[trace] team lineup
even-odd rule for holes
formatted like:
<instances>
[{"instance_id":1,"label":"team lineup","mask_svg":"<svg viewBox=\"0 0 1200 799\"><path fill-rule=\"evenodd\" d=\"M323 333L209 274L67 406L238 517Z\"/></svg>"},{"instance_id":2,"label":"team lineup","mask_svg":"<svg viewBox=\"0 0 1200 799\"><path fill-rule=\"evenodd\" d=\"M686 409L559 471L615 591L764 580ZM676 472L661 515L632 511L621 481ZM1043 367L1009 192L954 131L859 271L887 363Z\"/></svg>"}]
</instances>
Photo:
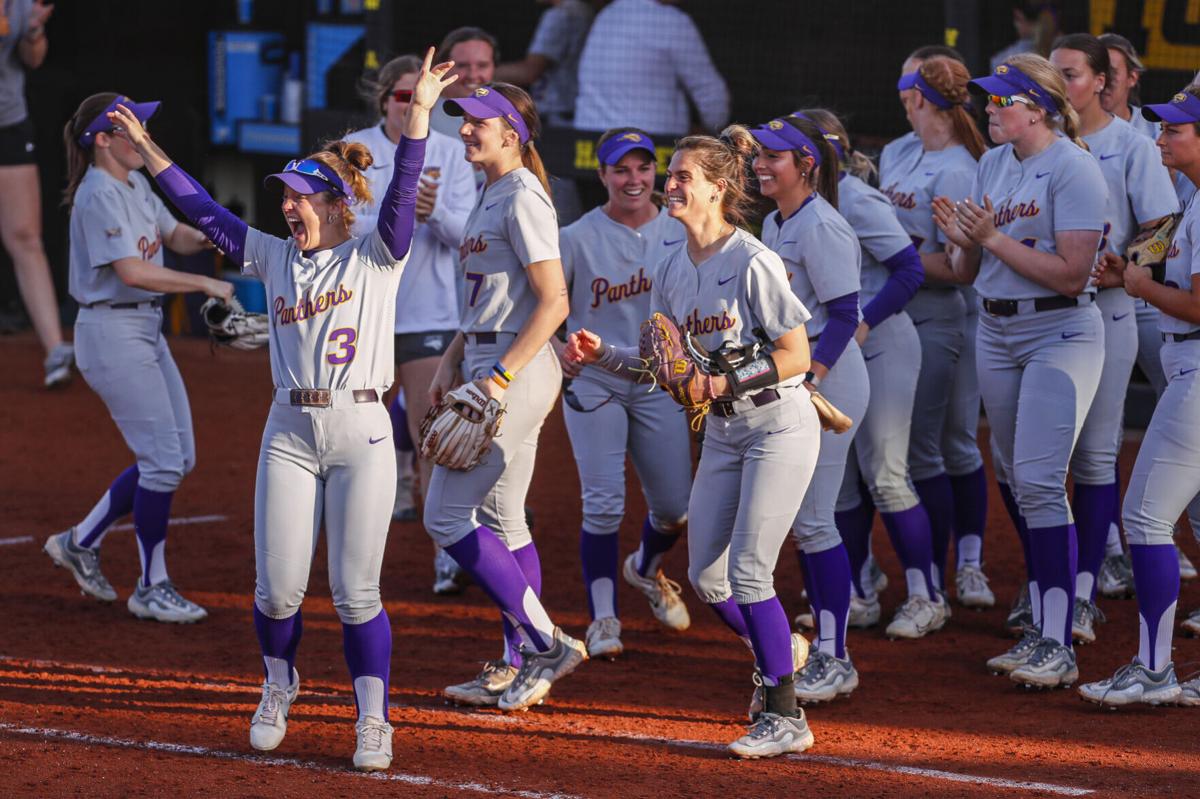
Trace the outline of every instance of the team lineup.
<instances>
[{"instance_id":1,"label":"team lineup","mask_svg":"<svg viewBox=\"0 0 1200 799\"><path fill-rule=\"evenodd\" d=\"M1200 356L1200 84L1141 109L1127 102L1139 57L1123 37L1068 34L1045 57L1021 52L974 80L953 48L922 46L904 61L896 88L912 132L886 145L877 164L854 148L844 122L828 108L782 109L773 120L675 140L660 194L655 140L636 126L603 131L595 147L604 202L560 229L554 187L536 148L542 121L529 93L504 81L443 95L460 77L451 54L396 57L375 75L373 101L380 123L325 145L267 178L291 234L281 239L251 227L214 200L146 131L160 105L106 92L86 98L63 130L70 171L70 291L81 307L74 338L76 363L136 456L80 522L45 541L45 553L97 601L118 599L100 568L100 546L115 520L132 513L142 572L126 606L136 617L191 624L208 616L169 579L165 554L172 497L197 460L187 391L162 333L163 294L197 291L228 304L232 283L163 268L162 247L184 254L215 248L265 286L272 395L255 474L253 619L265 678L248 735L259 752L283 746L291 707L305 695L296 663L312 559L324 527L331 591L356 704L354 767L379 772L393 763L389 700L392 628L379 593L388 528L413 485L435 553L435 593L479 586L498 611L497 637L478 674L453 675L442 695L458 705L527 711L588 659L622 657L622 616L645 611L617 607L619 580L638 590L659 626L678 632L692 623L679 576L664 572L663 557L678 545L687 551L687 582L752 658L748 730L728 744L733 756L754 759L806 751L817 739L803 708L849 695L860 685L851 630L883 625L889 639L919 639L953 624L951 606L990 608L998 601L985 574L988 483L980 447L986 445L1027 572L1005 626L1017 639L985 665L1026 687L1067 688L1081 681L1076 645L1097 641L1100 597L1136 596L1141 643L1127 666L1075 690L1097 705L1200 704L1200 680L1176 675L1171 650L1181 578L1196 576L1174 539L1181 514L1200 522L1200 441L1192 424ZM543 425L559 400L581 486L580 587L590 623L577 640L541 600L543 575L527 500ZM1118 464L1128 386L1136 363L1158 396L1123 498ZM877 512L903 570L904 600L885 617L871 530ZM776 561L790 538L803 575L807 607L786 610L775 591ZM636 551L621 553L617 534L627 514L626 456L648 507ZM186 222L157 198L143 169ZM1181 624L1200 634L1200 609ZM986 139L970 107L985 108ZM981 408L991 435L979 441Z\"/></svg>"}]
</instances>

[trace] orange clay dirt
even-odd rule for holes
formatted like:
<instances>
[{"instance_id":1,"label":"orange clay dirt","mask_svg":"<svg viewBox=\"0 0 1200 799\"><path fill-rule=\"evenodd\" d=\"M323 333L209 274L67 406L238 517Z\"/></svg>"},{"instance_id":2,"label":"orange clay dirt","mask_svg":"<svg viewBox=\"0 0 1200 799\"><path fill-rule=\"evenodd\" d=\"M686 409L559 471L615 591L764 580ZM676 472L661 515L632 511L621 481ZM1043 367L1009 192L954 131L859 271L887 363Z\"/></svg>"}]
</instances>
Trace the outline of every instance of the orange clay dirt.
<instances>
[{"instance_id":1,"label":"orange clay dirt","mask_svg":"<svg viewBox=\"0 0 1200 799\"><path fill-rule=\"evenodd\" d=\"M1033 694L985 671L984 660L1011 645L1002 624L1022 573L1019 546L994 490L985 545L986 565L999 605L986 613L956 608L946 629L921 641L887 641L880 630L850 631L850 647L862 684L850 698L806 709L817 743L804 755L751 763L728 758L723 746L742 732L752 666L748 651L700 603L686 583L686 545L666 557L667 574L682 583L694 626L682 635L659 628L642 597L619 580L626 652L617 662L591 661L557 685L545 705L517 715L452 708L439 697L442 686L472 677L481 661L501 653L499 615L477 586L460 597L437 598L430 592L432 546L418 523L392 525L381 588L394 631L391 689L395 760L384 781L351 771L354 703L342 654L340 627L328 596L323 544L316 554L298 663L303 687L284 744L266 756L249 749L247 725L258 701L261 667L250 613L254 580L252 526L256 457L271 388L267 353L211 352L203 340L174 338L170 343L190 390L199 463L175 497L173 518L225 516L170 528L169 572L185 594L210 609L208 620L190 627L134 620L123 605L139 570L132 532L114 530L104 543L103 566L122 599L109 606L82 597L67 572L55 569L40 548L46 536L75 524L132 458L103 405L81 378L59 394L40 389L41 354L31 334L0 339L10 378L0 388L4 512L0 526L0 795L9 796L461 796L589 797L742 796L1200 796L1199 709L1137 707L1112 713L1081 701L1073 690ZM545 602L554 620L581 638L588 621L578 558L579 486L559 412L545 426L530 499L545 579ZM1106 677L1137 652L1136 606L1132 600L1103 600L1099 643L1078 649L1083 679ZM802 609L800 573L790 543L781 554L776 583L789 616ZM886 618L902 598L902 576L881 527L874 547L892 583L882 596ZM630 509L621 532L623 554L635 548L645 505L631 480ZM1200 643L1180 637L1174 656L1182 677L1200 655ZM1185 583L1180 616L1200 602L1196 583ZM1138 443L1129 436L1123 461L1126 475ZM1195 543L1184 533L1183 547L1195 557Z\"/></svg>"}]
</instances>

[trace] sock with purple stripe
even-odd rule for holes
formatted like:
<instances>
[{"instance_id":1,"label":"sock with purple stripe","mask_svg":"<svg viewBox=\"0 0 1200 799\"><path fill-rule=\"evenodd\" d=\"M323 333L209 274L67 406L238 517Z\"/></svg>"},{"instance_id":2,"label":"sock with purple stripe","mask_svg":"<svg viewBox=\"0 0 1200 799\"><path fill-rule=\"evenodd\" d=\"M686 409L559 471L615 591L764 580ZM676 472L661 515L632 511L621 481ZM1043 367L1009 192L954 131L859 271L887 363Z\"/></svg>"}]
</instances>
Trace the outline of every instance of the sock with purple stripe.
<instances>
[{"instance_id":1,"label":"sock with purple stripe","mask_svg":"<svg viewBox=\"0 0 1200 799\"><path fill-rule=\"evenodd\" d=\"M168 579L165 563L165 542L172 500L174 492L160 492L147 489L139 485L134 492L133 515L142 568L141 585L145 587L151 586Z\"/></svg>"},{"instance_id":2,"label":"sock with purple stripe","mask_svg":"<svg viewBox=\"0 0 1200 799\"><path fill-rule=\"evenodd\" d=\"M956 545L958 568L969 565L978 567L982 565L982 548L987 516L987 479L982 465L979 469L964 475L950 476L954 511L954 522L953 529Z\"/></svg>"},{"instance_id":3,"label":"sock with purple stripe","mask_svg":"<svg viewBox=\"0 0 1200 799\"><path fill-rule=\"evenodd\" d=\"M845 658L845 638L848 620L851 587L849 559L844 546L840 543L822 552L807 554L808 567L806 584L810 598L814 606L814 620L817 629L819 650L839 658Z\"/></svg>"},{"instance_id":4,"label":"sock with purple stripe","mask_svg":"<svg viewBox=\"0 0 1200 799\"><path fill-rule=\"evenodd\" d=\"M786 615L777 597L738 606L748 632L759 669L766 685L779 685L781 680L794 674L790 626Z\"/></svg>"},{"instance_id":5,"label":"sock with purple stripe","mask_svg":"<svg viewBox=\"0 0 1200 799\"><path fill-rule=\"evenodd\" d=\"M444 548L487 594L519 632L522 639L539 652L545 652L553 646L553 625L523 569L523 564L488 527L481 525L462 539ZM536 548L522 556L522 560L536 562Z\"/></svg>"},{"instance_id":6,"label":"sock with purple stripe","mask_svg":"<svg viewBox=\"0 0 1200 799\"><path fill-rule=\"evenodd\" d=\"M663 555L672 548L679 539L682 528L669 533L662 532L653 526L648 516L644 521L638 555L636 562L638 574L643 577L654 576L660 567Z\"/></svg>"},{"instance_id":7,"label":"sock with purple stripe","mask_svg":"<svg viewBox=\"0 0 1200 799\"><path fill-rule=\"evenodd\" d=\"M874 510L864 502L849 510L835 512L835 522L848 555L852 585L858 597L863 598L875 594L874 586L866 583L867 564L870 552L870 536ZM870 592L865 591L867 587L871 588Z\"/></svg>"},{"instance_id":8,"label":"sock with purple stripe","mask_svg":"<svg viewBox=\"0 0 1200 799\"><path fill-rule=\"evenodd\" d=\"M392 426L394 447L403 452L412 452L415 448L408 429L407 412L400 402L399 391L388 405L389 414Z\"/></svg>"},{"instance_id":9,"label":"sock with purple stripe","mask_svg":"<svg viewBox=\"0 0 1200 799\"><path fill-rule=\"evenodd\" d=\"M730 596L721 602L707 603L721 621L749 646L753 647L745 620L739 607Z\"/></svg>"},{"instance_id":10,"label":"sock with purple stripe","mask_svg":"<svg viewBox=\"0 0 1200 799\"><path fill-rule=\"evenodd\" d=\"M811 566L808 554L797 548L797 556L807 597L815 628L820 615L819 596L813 587Z\"/></svg>"},{"instance_id":11,"label":"sock with purple stripe","mask_svg":"<svg viewBox=\"0 0 1200 799\"><path fill-rule=\"evenodd\" d=\"M1134 575L1139 613L1139 660L1152 671L1158 671L1172 661L1171 648L1174 621L1180 587L1180 578L1178 558L1174 544L1156 545L1130 545L1130 553Z\"/></svg>"},{"instance_id":12,"label":"sock with purple stripe","mask_svg":"<svg viewBox=\"0 0 1200 799\"><path fill-rule=\"evenodd\" d=\"M388 718L388 696L392 642L391 630L386 611L381 608L378 614L369 621L358 624L342 623L344 655L351 675L360 720L367 716L381 717L385 722Z\"/></svg>"},{"instance_id":13,"label":"sock with purple stripe","mask_svg":"<svg viewBox=\"0 0 1200 799\"><path fill-rule=\"evenodd\" d=\"M118 519L132 512L139 473L136 463L122 472L113 482L84 520L75 526L73 540L76 545L87 548L98 548L110 526Z\"/></svg>"},{"instance_id":14,"label":"sock with purple stripe","mask_svg":"<svg viewBox=\"0 0 1200 799\"><path fill-rule=\"evenodd\" d=\"M1076 534L1073 524L1029 529L1031 552L1036 563L1037 585L1041 600L1042 635L1067 646L1071 646L1072 636L1073 606L1078 556Z\"/></svg>"},{"instance_id":15,"label":"sock with purple stripe","mask_svg":"<svg viewBox=\"0 0 1200 799\"><path fill-rule=\"evenodd\" d=\"M580 544L580 553L584 583L591 619L618 616L616 586L619 551L619 536L615 533L604 535L590 533L585 529L581 529Z\"/></svg>"},{"instance_id":16,"label":"sock with purple stripe","mask_svg":"<svg viewBox=\"0 0 1200 799\"><path fill-rule=\"evenodd\" d=\"M282 619L275 619L265 616L255 604L253 611L253 621L264 662L264 675L266 680L286 688L291 683L296 654L303 630L302 614L299 610L292 616Z\"/></svg>"},{"instance_id":17,"label":"sock with purple stripe","mask_svg":"<svg viewBox=\"0 0 1200 799\"><path fill-rule=\"evenodd\" d=\"M904 569L909 596L917 596L932 600L937 598L937 590L933 574L933 556L929 517L922 505L918 504L912 508L898 512L880 512L890 539Z\"/></svg>"},{"instance_id":18,"label":"sock with purple stripe","mask_svg":"<svg viewBox=\"0 0 1200 799\"><path fill-rule=\"evenodd\" d=\"M1079 563L1076 585L1076 596L1094 601L1096 590L1096 577L1103 562L1114 508L1118 503L1118 488L1116 484L1100 485L1086 485L1075 482L1072 508L1078 533Z\"/></svg>"},{"instance_id":19,"label":"sock with purple stripe","mask_svg":"<svg viewBox=\"0 0 1200 799\"><path fill-rule=\"evenodd\" d=\"M512 551L513 556L533 591L535 595L540 598L542 586L542 576L540 566L540 557L533 541L525 546ZM520 645L522 641L519 630L514 626L504 613L500 613L507 646L507 659L510 664L518 668L522 665L523 659L520 654Z\"/></svg>"},{"instance_id":20,"label":"sock with purple stripe","mask_svg":"<svg viewBox=\"0 0 1200 799\"><path fill-rule=\"evenodd\" d=\"M945 586L945 573L950 541L952 534L954 515L954 506L953 493L949 477L944 472L931 478L913 482L914 487L927 516L930 525L932 560L935 567L934 578L936 587L941 588Z\"/></svg>"}]
</instances>

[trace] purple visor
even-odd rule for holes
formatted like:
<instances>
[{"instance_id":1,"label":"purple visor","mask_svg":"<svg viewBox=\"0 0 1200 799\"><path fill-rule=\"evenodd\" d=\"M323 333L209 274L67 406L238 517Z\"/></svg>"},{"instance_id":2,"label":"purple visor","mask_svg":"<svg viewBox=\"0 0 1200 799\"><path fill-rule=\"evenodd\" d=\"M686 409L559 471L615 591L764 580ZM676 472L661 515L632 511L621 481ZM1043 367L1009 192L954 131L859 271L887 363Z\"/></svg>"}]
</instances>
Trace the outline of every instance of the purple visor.
<instances>
[{"instance_id":1,"label":"purple visor","mask_svg":"<svg viewBox=\"0 0 1200 799\"><path fill-rule=\"evenodd\" d=\"M92 121L78 139L80 145L89 149L94 143L96 135L100 133L110 133L117 127L108 118L108 113L115 111L118 105L125 105L143 125L156 113L160 106L160 101L141 103L135 103L129 97L121 95L116 98L96 117Z\"/></svg>"},{"instance_id":2,"label":"purple visor","mask_svg":"<svg viewBox=\"0 0 1200 799\"><path fill-rule=\"evenodd\" d=\"M654 144L648 136L640 132L631 131L608 138L598 149L597 156L599 163L609 166L616 165L625 155L634 150L640 149L647 152L652 160L656 160L656 152Z\"/></svg>"},{"instance_id":3,"label":"purple visor","mask_svg":"<svg viewBox=\"0 0 1200 799\"><path fill-rule=\"evenodd\" d=\"M815 120L800 111L793 113L789 116L806 120L814 125L821 133L823 137L834 149L839 161L845 160L845 153L840 139L837 135L830 133L818 125Z\"/></svg>"},{"instance_id":4,"label":"purple visor","mask_svg":"<svg viewBox=\"0 0 1200 799\"><path fill-rule=\"evenodd\" d=\"M1180 92L1174 96L1169 103L1161 104L1149 104L1142 107L1141 112L1144 118L1156 122L1160 121L1169 124L1196 123L1200 122L1200 99L1186 92Z\"/></svg>"},{"instance_id":5,"label":"purple visor","mask_svg":"<svg viewBox=\"0 0 1200 799\"><path fill-rule=\"evenodd\" d=\"M1021 94L1026 95L1051 116L1058 115L1059 111L1052 97L1035 81L1011 64L1002 64L996 67L992 75L971 80L967 87L974 93L994 95L1006 97Z\"/></svg>"},{"instance_id":6,"label":"purple visor","mask_svg":"<svg viewBox=\"0 0 1200 799\"><path fill-rule=\"evenodd\" d=\"M749 132L764 148L780 151L794 150L805 156L814 158L816 166L821 165L821 156L817 147L809 137L791 124L779 119L775 119Z\"/></svg>"},{"instance_id":7,"label":"purple visor","mask_svg":"<svg viewBox=\"0 0 1200 799\"><path fill-rule=\"evenodd\" d=\"M331 191L352 201L354 197L353 190L333 169L322 163L313 159L296 159L289 162L280 173L271 174L264 179L265 186L274 178L301 194L313 194L327 191Z\"/></svg>"},{"instance_id":8,"label":"purple visor","mask_svg":"<svg viewBox=\"0 0 1200 799\"><path fill-rule=\"evenodd\" d=\"M916 88L924 98L942 110L949 110L955 105L933 87L924 79L919 70L901 76L897 85L898 92Z\"/></svg>"},{"instance_id":9,"label":"purple visor","mask_svg":"<svg viewBox=\"0 0 1200 799\"><path fill-rule=\"evenodd\" d=\"M529 130L524 120L512 103L500 92L486 86L476 89L470 96L446 101L444 105L445 112L451 116L460 116L469 115L478 119L488 119L498 117L504 118L518 134L520 143L525 145L531 138Z\"/></svg>"}]
</instances>

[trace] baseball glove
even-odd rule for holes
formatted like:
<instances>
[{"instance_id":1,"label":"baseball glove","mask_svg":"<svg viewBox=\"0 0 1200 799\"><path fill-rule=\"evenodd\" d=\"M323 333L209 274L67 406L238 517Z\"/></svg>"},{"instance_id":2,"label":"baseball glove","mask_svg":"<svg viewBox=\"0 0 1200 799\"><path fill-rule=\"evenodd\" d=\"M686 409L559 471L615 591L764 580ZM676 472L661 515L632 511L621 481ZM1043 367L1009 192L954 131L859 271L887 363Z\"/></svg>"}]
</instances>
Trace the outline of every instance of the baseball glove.
<instances>
[{"instance_id":1,"label":"baseball glove","mask_svg":"<svg viewBox=\"0 0 1200 799\"><path fill-rule=\"evenodd\" d=\"M1173 240L1174 235L1182 215L1175 214L1166 217L1156 227L1140 232L1126 249L1125 255L1128 262L1137 265L1150 268L1154 280L1161 283L1165 280L1165 262Z\"/></svg>"},{"instance_id":2,"label":"baseball glove","mask_svg":"<svg viewBox=\"0 0 1200 799\"><path fill-rule=\"evenodd\" d=\"M831 431L838 434L847 432L853 426L853 420L841 411L809 384L805 383L810 393L810 398L817 412L823 431Z\"/></svg>"},{"instance_id":3,"label":"baseball glove","mask_svg":"<svg viewBox=\"0 0 1200 799\"><path fill-rule=\"evenodd\" d=\"M498 401L488 396L473 383L468 382L446 394L439 403L430 409L420 425L421 454L435 463L450 469L465 471L473 468L484 458L497 434L505 410Z\"/></svg>"},{"instance_id":4,"label":"baseball glove","mask_svg":"<svg viewBox=\"0 0 1200 799\"><path fill-rule=\"evenodd\" d=\"M247 313L235 298L228 302L215 298L210 298L201 306L200 313L212 339L215 343L241 350L253 350L269 345L269 321L267 315Z\"/></svg>"},{"instance_id":5,"label":"baseball glove","mask_svg":"<svg viewBox=\"0 0 1200 799\"><path fill-rule=\"evenodd\" d=\"M713 384L713 378L703 370L685 348L683 338L679 329L672 320L660 313L654 313L651 318L641 324L639 340L639 354L644 363L643 373L655 384L667 392L677 404L681 405L690 416L694 428L698 428L701 419L707 414L716 395Z\"/></svg>"}]
</instances>

